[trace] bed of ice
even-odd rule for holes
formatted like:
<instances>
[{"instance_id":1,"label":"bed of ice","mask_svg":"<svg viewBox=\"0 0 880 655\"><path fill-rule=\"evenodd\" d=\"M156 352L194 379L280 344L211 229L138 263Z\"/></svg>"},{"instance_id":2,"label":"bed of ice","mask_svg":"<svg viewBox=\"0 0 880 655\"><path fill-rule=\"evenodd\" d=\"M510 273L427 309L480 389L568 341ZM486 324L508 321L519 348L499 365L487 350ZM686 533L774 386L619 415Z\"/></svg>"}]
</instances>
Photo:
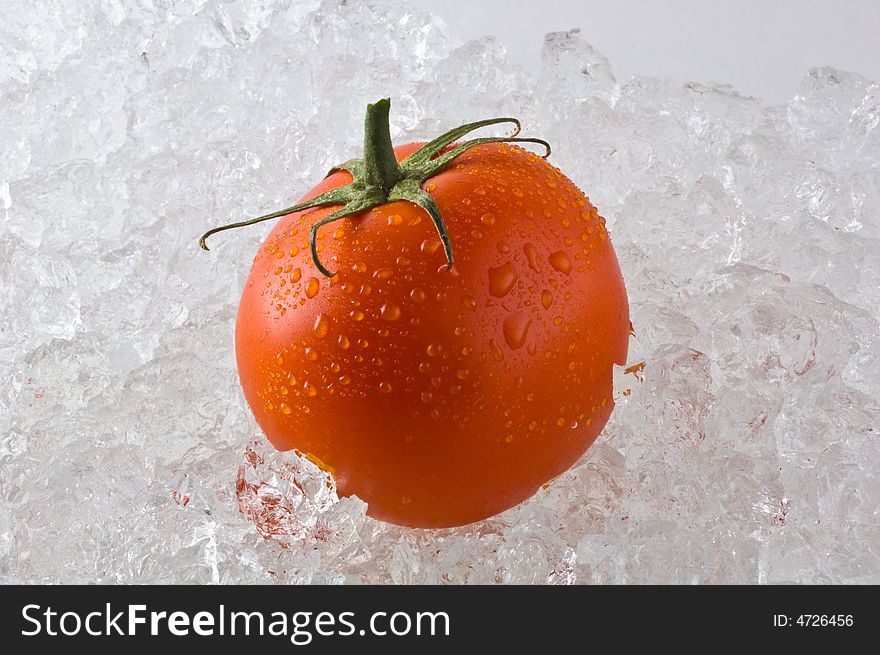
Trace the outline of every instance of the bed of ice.
<instances>
[{"instance_id":1,"label":"bed of ice","mask_svg":"<svg viewBox=\"0 0 880 655\"><path fill-rule=\"evenodd\" d=\"M728 87L642 78L617 81L607 60L578 31L548 34L536 78L508 63L504 44L489 37L464 44L438 19L397 2L246 0L3 0L0 59L0 582L493 583L683 583L880 582L880 480L878 319L880 307L880 87L862 76L828 68L810 70L787 105L767 106ZM618 406L603 435L578 465L530 501L490 520L460 529L421 532L374 522L358 498L338 499L313 464L267 447L239 391L233 353L233 323L241 287L266 225L217 237L210 254L198 250L197 237L209 226L279 208L311 186L333 164L359 154L364 105L386 95L393 97L393 135L398 142L432 136L464 121L502 115L520 116L528 133L553 143L553 161L582 187L608 220L629 291L637 337L631 341L630 364L647 363L641 373L617 375Z\"/></svg>"}]
</instances>

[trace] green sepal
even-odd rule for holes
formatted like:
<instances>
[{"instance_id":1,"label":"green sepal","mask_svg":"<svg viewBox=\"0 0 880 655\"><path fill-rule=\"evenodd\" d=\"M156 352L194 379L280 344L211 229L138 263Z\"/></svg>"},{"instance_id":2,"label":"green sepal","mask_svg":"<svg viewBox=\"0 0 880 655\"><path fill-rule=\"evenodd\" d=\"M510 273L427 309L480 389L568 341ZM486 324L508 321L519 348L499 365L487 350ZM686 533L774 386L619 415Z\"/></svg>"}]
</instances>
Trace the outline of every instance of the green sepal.
<instances>
[{"instance_id":1,"label":"green sepal","mask_svg":"<svg viewBox=\"0 0 880 655\"><path fill-rule=\"evenodd\" d=\"M323 275L330 277L334 274L321 263L317 251L317 236L320 228L340 219L362 213L384 203L400 200L414 203L423 208L429 216L440 238L447 261L447 270L452 268L454 261L452 245L444 220L434 200L420 185L446 168L461 155L475 146L491 143L530 143L545 146L544 159L550 155L550 145L542 139L518 137L521 122L514 118L494 118L466 124L449 131L427 143L402 161L398 162L390 139L389 119L390 99L383 99L368 106L365 119L364 158L351 159L331 169L328 175L341 170L349 171L353 179L350 184L331 190L305 202L256 218L211 229L200 238L199 245L207 251L206 239L213 234L234 228L243 227L311 208L341 205L339 209L315 222L310 229L310 248L314 264ZM474 138L442 152L461 138L477 129L502 123L512 123L515 128L512 136Z\"/></svg>"}]
</instances>

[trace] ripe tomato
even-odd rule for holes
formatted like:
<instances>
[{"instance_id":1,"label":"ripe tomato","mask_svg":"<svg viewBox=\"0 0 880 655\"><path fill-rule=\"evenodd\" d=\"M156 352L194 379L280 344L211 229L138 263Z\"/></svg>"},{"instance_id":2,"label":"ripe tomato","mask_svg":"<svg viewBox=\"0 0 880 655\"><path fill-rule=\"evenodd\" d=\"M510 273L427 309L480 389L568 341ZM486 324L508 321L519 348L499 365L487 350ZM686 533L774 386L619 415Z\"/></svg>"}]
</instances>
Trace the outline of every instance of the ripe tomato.
<instances>
[{"instance_id":1,"label":"ripe tomato","mask_svg":"<svg viewBox=\"0 0 880 655\"><path fill-rule=\"evenodd\" d=\"M341 495L356 494L368 503L370 516L397 524L424 527L457 526L482 519L516 505L571 466L595 440L612 411L612 365L625 363L629 330L627 295L604 221L577 186L538 155L505 143L485 143L472 148L423 184L445 220L456 255L454 267L448 271L441 242L424 208L407 201L387 202L328 226L317 236L317 253L335 274L329 278L318 273L309 251L309 227L333 211L329 206L284 215L258 251L243 293L236 324L236 355L244 393L260 426L277 449L298 449L334 475ZM304 199L350 184L352 176L342 169L326 177ZM409 144L393 150L400 162L423 144Z\"/></svg>"}]
</instances>

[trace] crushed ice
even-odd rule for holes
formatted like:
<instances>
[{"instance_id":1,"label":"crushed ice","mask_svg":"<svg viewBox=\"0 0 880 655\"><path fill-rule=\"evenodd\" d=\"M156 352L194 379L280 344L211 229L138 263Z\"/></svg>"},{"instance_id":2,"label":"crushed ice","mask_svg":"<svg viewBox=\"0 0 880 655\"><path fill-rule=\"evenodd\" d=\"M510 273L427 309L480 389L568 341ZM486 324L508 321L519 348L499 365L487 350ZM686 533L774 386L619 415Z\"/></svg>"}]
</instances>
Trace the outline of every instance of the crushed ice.
<instances>
[{"instance_id":1,"label":"crushed ice","mask_svg":"<svg viewBox=\"0 0 880 655\"><path fill-rule=\"evenodd\" d=\"M0 35L0 581L66 582L880 582L880 444L878 440L880 259L880 87L858 75L827 68L811 70L787 105L769 107L730 88L643 78L616 80L606 59L577 32L548 34L538 80L508 64L504 45L491 37L463 44L437 19L397 3L184 0L160 2L10 0ZM331 165L359 153L363 105L385 95L394 98L394 137L398 142L429 136L467 120L511 114L554 145L554 162L584 189L608 220L632 301L631 363L647 365L616 376L618 408L600 440L578 465L524 505L482 523L449 531L413 531L374 522L358 499L337 500L331 479L305 459L272 451L260 435L237 386L232 337L237 300L253 254L268 226L223 235L208 255L197 250L196 238L207 226L261 213L300 195Z\"/></svg>"}]
</instances>

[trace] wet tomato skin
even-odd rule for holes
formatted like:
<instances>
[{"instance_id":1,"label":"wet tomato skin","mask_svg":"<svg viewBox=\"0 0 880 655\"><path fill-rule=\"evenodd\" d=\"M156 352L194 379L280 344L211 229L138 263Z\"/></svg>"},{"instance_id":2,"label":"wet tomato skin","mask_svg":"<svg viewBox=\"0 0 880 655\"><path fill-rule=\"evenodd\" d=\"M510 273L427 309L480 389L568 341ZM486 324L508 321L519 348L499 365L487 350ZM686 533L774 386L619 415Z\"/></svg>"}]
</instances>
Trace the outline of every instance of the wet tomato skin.
<instances>
[{"instance_id":1,"label":"wet tomato skin","mask_svg":"<svg viewBox=\"0 0 880 655\"><path fill-rule=\"evenodd\" d=\"M236 324L236 355L244 393L257 421L275 447L305 452L335 476L340 495L355 494L368 503L370 516L401 525L424 527L454 527L492 516L529 498L540 486L569 468L594 441L612 412L612 364L625 362L629 328L628 303L618 263L602 218L579 189L544 159L507 143L476 146L422 186L434 197L446 222L455 253L455 267L447 272L444 253L431 221L422 209L408 202L392 202L324 227L318 241L321 260L337 275L322 277L311 261L308 244L309 226L334 208L308 210L283 217L259 249L243 293ZM348 172L336 172L304 196L309 198L352 181ZM401 160L422 144L410 144L394 149Z\"/></svg>"}]
</instances>

